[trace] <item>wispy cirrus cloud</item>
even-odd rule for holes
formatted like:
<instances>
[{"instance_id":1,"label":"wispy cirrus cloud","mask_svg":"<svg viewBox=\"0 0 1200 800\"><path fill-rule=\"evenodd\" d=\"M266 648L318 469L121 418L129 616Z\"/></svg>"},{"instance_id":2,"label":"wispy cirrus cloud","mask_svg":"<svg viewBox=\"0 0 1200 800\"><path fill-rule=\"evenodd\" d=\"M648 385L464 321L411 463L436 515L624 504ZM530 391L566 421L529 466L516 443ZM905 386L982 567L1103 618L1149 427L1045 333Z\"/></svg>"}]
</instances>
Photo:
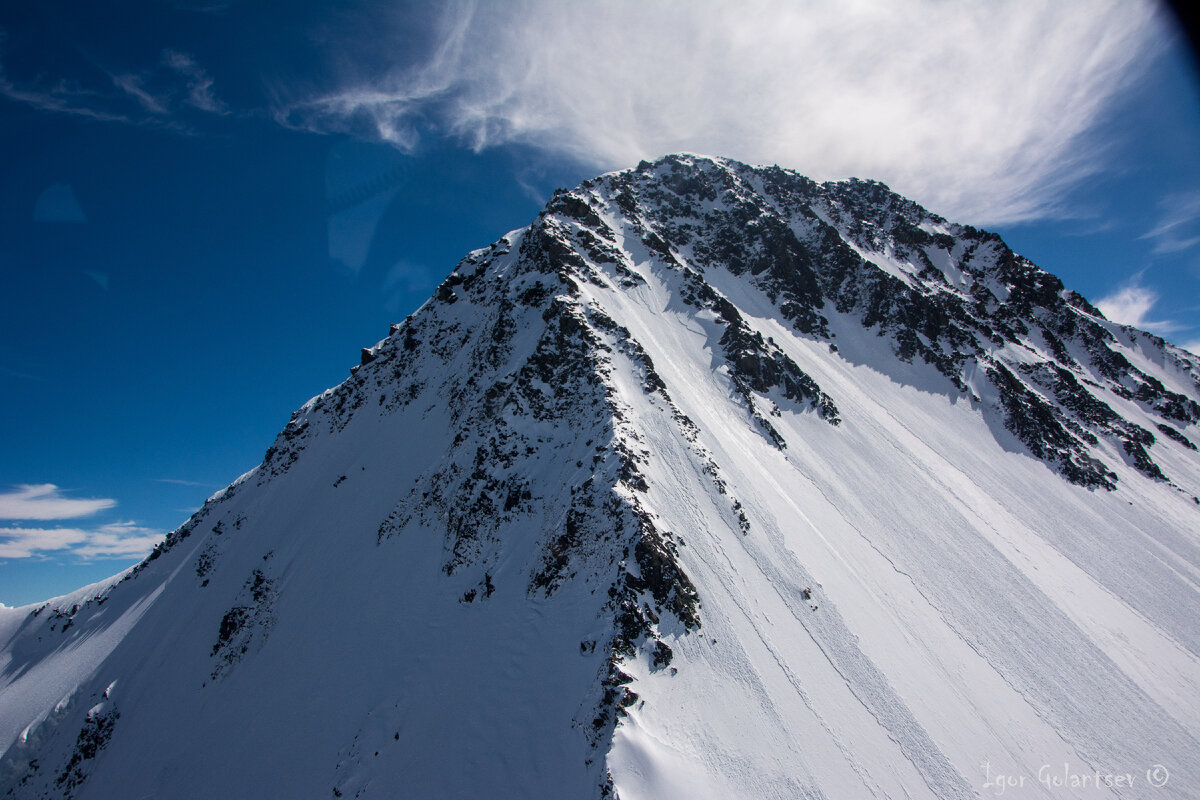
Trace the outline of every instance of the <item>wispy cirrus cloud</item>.
<instances>
[{"instance_id":1,"label":"wispy cirrus cloud","mask_svg":"<svg viewBox=\"0 0 1200 800\"><path fill-rule=\"evenodd\" d=\"M64 496L55 484L21 484L13 491L0 494L0 520L51 520L68 519L89 516L101 511L115 507L116 501L112 499L77 499Z\"/></svg>"},{"instance_id":2,"label":"wispy cirrus cloud","mask_svg":"<svg viewBox=\"0 0 1200 800\"><path fill-rule=\"evenodd\" d=\"M1153 252L1157 254L1178 253L1192 248L1200 243L1200 191L1171 194L1159 204L1162 214L1158 223L1140 238L1153 240Z\"/></svg>"},{"instance_id":3,"label":"wispy cirrus cloud","mask_svg":"<svg viewBox=\"0 0 1200 800\"><path fill-rule=\"evenodd\" d=\"M186 86L185 102L196 109L221 115L229 113L228 107L215 95L213 79L199 65L192 56L182 52L168 49L163 52L163 61L166 66L184 79Z\"/></svg>"},{"instance_id":4,"label":"wispy cirrus cloud","mask_svg":"<svg viewBox=\"0 0 1200 800\"><path fill-rule=\"evenodd\" d=\"M284 126L324 133L344 133L414 151L426 133L456 137L477 149L517 143L595 169L621 168L668 152L687 150L784 165L818 178L875 177L947 216L984 225L1067 215L1062 199L1079 180L1106 168L1107 145L1095 131L1152 56L1151 45L1165 33L1154 0L1001 0L969 3L938 0L749 0L743 3L616 0L453 2L436 6L352 0L337 15L312 18L303 57L320 68L240 76L270 93L267 111ZM231 115L210 74L191 53L167 47L156 63L123 66L87 83L53 76L17 80L0 70L0 95L50 111L188 130L187 115ZM428 15L441 15L429 34Z\"/></svg>"},{"instance_id":5,"label":"wispy cirrus cloud","mask_svg":"<svg viewBox=\"0 0 1200 800\"><path fill-rule=\"evenodd\" d=\"M176 112L183 105L205 112L221 115L229 113L227 106L215 95L213 80L191 55L177 50L165 49L159 63L136 73L112 75L113 83L140 104L146 113L156 116L166 116Z\"/></svg>"},{"instance_id":6,"label":"wispy cirrus cloud","mask_svg":"<svg viewBox=\"0 0 1200 800\"><path fill-rule=\"evenodd\" d=\"M669 0L649 4L623 0L562 3L527 1L450 5L431 53L423 63L377 64L367 71L351 56L358 39L329 54L331 65L345 65L340 86L322 94L280 104L276 118L293 127L368 135L411 150L426 125L463 137L477 149L512 142L534 145L600 168L622 167L665 152L691 150L792 167L818 178L874 177L950 216L993 225L1056 214L1065 189L1101 166L1104 145L1088 136L1145 61L1157 18L1149 0L1032 0L954 4L935 0L815 0L805 3L759 0L736 4ZM394 35L380 24L377 36Z\"/></svg>"},{"instance_id":7,"label":"wispy cirrus cloud","mask_svg":"<svg viewBox=\"0 0 1200 800\"><path fill-rule=\"evenodd\" d=\"M109 122L133 122L131 118L124 114L104 109L107 104L104 96L95 92L84 90L75 85L62 81L57 82L50 87L22 85L15 83L8 77L0 63L0 96L44 111L69 114Z\"/></svg>"},{"instance_id":8,"label":"wispy cirrus cloud","mask_svg":"<svg viewBox=\"0 0 1200 800\"><path fill-rule=\"evenodd\" d=\"M0 29L0 96L42 111L84 116L99 121L147 125L185 130L187 126L174 117L189 109L216 115L229 114L229 108L216 96L213 80L192 55L176 50L164 49L158 62L131 70L109 71L96 67L91 75L57 76L40 73L26 80L13 78L3 64L5 33Z\"/></svg>"},{"instance_id":9,"label":"wispy cirrus cloud","mask_svg":"<svg viewBox=\"0 0 1200 800\"><path fill-rule=\"evenodd\" d=\"M112 76L113 84L138 102L147 113L154 115L164 115L169 112L161 100L144 87L144 82L141 76L134 74L120 74Z\"/></svg>"},{"instance_id":10,"label":"wispy cirrus cloud","mask_svg":"<svg viewBox=\"0 0 1200 800\"><path fill-rule=\"evenodd\" d=\"M133 121L129 116L112 108L112 97L104 91L85 87L77 81L61 77L48 78L40 73L35 79L22 81L11 77L5 67L4 58L7 54L7 31L0 29L0 97L43 111L85 117L99 121L128 123Z\"/></svg>"}]
</instances>

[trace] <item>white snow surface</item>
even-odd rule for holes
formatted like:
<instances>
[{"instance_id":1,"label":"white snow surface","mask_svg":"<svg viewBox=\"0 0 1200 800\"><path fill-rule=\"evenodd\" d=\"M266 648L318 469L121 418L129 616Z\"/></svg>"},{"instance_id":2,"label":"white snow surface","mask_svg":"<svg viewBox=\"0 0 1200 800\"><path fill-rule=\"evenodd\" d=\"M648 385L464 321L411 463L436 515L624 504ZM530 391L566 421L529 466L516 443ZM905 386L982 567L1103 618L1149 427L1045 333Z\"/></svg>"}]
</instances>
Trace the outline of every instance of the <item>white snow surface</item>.
<instances>
[{"instance_id":1,"label":"white snow surface","mask_svg":"<svg viewBox=\"0 0 1200 800\"><path fill-rule=\"evenodd\" d=\"M44 605L0 611L0 791L12 797L619 797L623 800L766 798L1197 798L1200 785L1200 456L1162 435L1150 450L1168 479L1149 478L1103 436L1093 449L1118 478L1115 491L1070 483L1004 427L982 370L961 392L929 363L898 360L891 338L863 325L859 311L823 306L831 337L801 334L750 275L695 263L696 246L672 243L673 263L645 242L649 219L619 204L620 172L574 190L611 233L612 260L597 259L578 244L589 221L550 205L539 222L467 257L437 296L373 349L352 378L299 410L263 465L214 497L141 569ZM687 274L698 275L835 401L840 425L772 389L738 394L720 343L729 319L684 301ZM636 596L656 617L622 654L611 587L648 567L633 556L634 528L603 530L592 497L626 515L639 508L698 593L698 628L663 609L648 589ZM1132 332L1113 343L1137 369L1195 401L1200 390L1171 347ZM531 267L539 225L575 249L570 283ZM937 252L938 292L954 292L972 280L971 252L960 243ZM863 259L909 285L923 272L891 245L866 253ZM1117 413L1153 431L1162 416L1095 383ZM573 384L575 324L590 332L592 377ZM692 156L675 161L704 174L739 173L741 164ZM610 665L633 694L620 709L604 699ZM548 373L529 367L553 343L571 357ZM665 180L676 168L666 161L641 169L641 181ZM915 228L950 237L960 229L931 216ZM619 448L627 449L643 484L617 471ZM787 216L796 231L827 213ZM1200 425L1176 424L1185 439L1200 443ZM670 665L655 662L655 641L670 647ZM785 442L779 447L752 416L757 413Z\"/></svg>"}]
</instances>

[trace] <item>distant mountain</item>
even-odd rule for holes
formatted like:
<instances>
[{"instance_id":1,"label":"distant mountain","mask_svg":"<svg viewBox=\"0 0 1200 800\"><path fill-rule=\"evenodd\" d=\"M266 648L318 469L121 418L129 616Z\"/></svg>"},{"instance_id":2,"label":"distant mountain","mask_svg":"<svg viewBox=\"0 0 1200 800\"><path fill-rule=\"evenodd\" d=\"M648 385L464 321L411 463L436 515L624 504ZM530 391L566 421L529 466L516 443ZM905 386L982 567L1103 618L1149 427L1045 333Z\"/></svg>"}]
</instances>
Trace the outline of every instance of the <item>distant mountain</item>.
<instances>
[{"instance_id":1,"label":"distant mountain","mask_svg":"<svg viewBox=\"0 0 1200 800\"><path fill-rule=\"evenodd\" d=\"M679 154L558 192L531 225L467 256L420 309L362 355L350 378L297 410L260 465L214 497L131 572L45 604L0 612L0 792L11 798L737 798L1200 797L1200 362L1156 336L1107 321L1095 307L985 231L948 222L872 181L816 183L787 170Z\"/></svg>"}]
</instances>

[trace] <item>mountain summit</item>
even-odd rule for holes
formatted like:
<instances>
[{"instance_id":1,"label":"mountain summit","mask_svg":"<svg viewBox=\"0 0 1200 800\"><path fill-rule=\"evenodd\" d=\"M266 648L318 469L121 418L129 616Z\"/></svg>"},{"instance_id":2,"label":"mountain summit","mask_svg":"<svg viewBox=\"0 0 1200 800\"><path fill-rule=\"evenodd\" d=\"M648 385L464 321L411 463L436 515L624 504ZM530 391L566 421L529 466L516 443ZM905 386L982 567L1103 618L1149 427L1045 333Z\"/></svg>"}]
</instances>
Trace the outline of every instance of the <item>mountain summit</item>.
<instances>
[{"instance_id":1,"label":"mountain summit","mask_svg":"<svg viewBox=\"0 0 1200 800\"><path fill-rule=\"evenodd\" d=\"M679 154L557 192L533 224L467 256L423 306L362 355L350 378L297 410L260 465L214 497L129 573L45 604L0 612L0 791L13 798L188 797L852 798L939 797L1196 797L1200 779L1200 359L1147 333L1116 324L990 233L944 220L872 181L816 183L785 169Z\"/></svg>"}]
</instances>

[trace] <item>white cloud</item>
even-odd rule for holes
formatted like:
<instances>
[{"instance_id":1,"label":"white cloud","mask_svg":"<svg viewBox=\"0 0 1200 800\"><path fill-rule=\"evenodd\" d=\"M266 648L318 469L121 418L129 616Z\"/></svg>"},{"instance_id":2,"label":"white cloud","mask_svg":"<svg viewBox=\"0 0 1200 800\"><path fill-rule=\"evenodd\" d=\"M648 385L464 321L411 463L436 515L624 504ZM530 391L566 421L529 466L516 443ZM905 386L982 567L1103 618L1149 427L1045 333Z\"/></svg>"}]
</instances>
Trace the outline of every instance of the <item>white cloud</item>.
<instances>
[{"instance_id":1,"label":"white cloud","mask_svg":"<svg viewBox=\"0 0 1200 800\"><path fill-rule=\"evenodd\" d=\"M1134 281L1120 288L1111 294L1097 300L1095 306L1111 321L1164 335L1180 330L1180 326L1171 320L1151 320L1148 316L1160 298L1157 292L1140 285L1135 277Z\"/></svg>"},{"instance_id":2,"label":"white cloud","mask_svg":"<svg viewBox=\"0 0 1200 800\"><path fill-rule=\"evenodd\" d=\"M1140 238L1154 240L1153 252L1159 254L1175 253L1189 249L1200 243L1200 216L1200 192L1172 194L1159 203L1163 214L1158 224Z\"/></svg>"},{"instance_id":3,"label":"white cloud","mask_svg":"<svg viewBox=\"0 0 1200 800\"><path fill-rule=\"evenodd\" d=\"M9 559L36 558L65 551L78 560L86 561L111 558L134 558L146 555L162 538L161 533L126 522L117 522L89 530L74 528L0 528L0 558Z\"/></svg>"},{"instance_id":4,"label":"white cloud","mask_svg":"<svg viewBox=\"0 0 1200 800\"><path fill-rule=\"evenodd\" d=\"M1157 294L1151 290L1138 286L1127 286L1098 300L1095 304L1107 318L1118 323L1141 327L1146 315L1158 300Z\"/></svg>"},{"instance_id":5,"label":"white cloud","mask_svg":"<svg viewBox=\"0 0 1200 800\"><path fill-rule=\"evenodd\" d=\"M979 223L1002 223L1054 214L1065 188L1102 166L1103 148L1088 136L1145 60L1157 19L1150 0L1011 0L985 3L932 0L751 0L735 3L664 0L660 2L527 0L449 6L437 47L426 63L349 76L338 90L277 108L277 119L295 127L366 134L406 149L416 146L419 125L431 123L463 137L477 148L509 142L533 144L602 169L629 166L641 158L683 150L725 155L757 163L779 163L818 178L873 177L949 216ZM352 63L353 41L329 57L332 64Z\"/></svg>"},{"instance_id":6,"label":"white cloud","mask_svg":"<svg viewBox=\"0 0 1200 800\"><path fill-rule=\"evenodd\" d=\"M1186 342L1178 346L1197 356L1200 356L1200 340L1193 340L1195 341Z\"/></svg>"},{"instance_id":7,"label":"white cloud","mask_svg":"<svg viewBox=\"0 0 1200 800\"><path fill-rule=\"evenodd\" d=\"M94 527L0 527L0 559L18 559L43 557L49 554L69 555L78 560L88 561L97 559L139 557L147 554L162 538L162 533L127 522L113 522ZM60 520L88 516L115 506L116 502L110 499L73 499L64 497L54 484L19 485L15 491L0 494L0 520Z\"/></svg>"},{"instance_id":8,"label":"white cloud","mask_svg":"<svg viewBox=\"0 0 1200 800\"><path fill-rule=\"evenodd\" d=\"M117 501L110 499L75 499L64 497L53 483L39 485L19 485L15 491L0 494L0 520L50 520L67 519L88 516L115 506Z\"/></svg>"},{"instance_id":9,"label":"white cloud","mask_svg":"<svg viewBox=\"0 0 1200 800\"><path fill-rule=\"evenodd\" d=\"M84 543L71 547L71 554L78 559L85 560L112 558L134 558L147 556L152 548L163 540L163 533L154 530L140 527L131 522L116 522L88 532Z\"/></svg>"},{"instance_id":10,"label":"white cloud","mask_svg":"<svg viewBox=\"0 0 1200 800\"><path fill-rule=\"evenodd\" d=\"M15 559L32 557L36 554L65 549L86 539L86 534L82 531L70 529L13 528L0 528L0 558Z\"/></svg>"}]
</instances>

